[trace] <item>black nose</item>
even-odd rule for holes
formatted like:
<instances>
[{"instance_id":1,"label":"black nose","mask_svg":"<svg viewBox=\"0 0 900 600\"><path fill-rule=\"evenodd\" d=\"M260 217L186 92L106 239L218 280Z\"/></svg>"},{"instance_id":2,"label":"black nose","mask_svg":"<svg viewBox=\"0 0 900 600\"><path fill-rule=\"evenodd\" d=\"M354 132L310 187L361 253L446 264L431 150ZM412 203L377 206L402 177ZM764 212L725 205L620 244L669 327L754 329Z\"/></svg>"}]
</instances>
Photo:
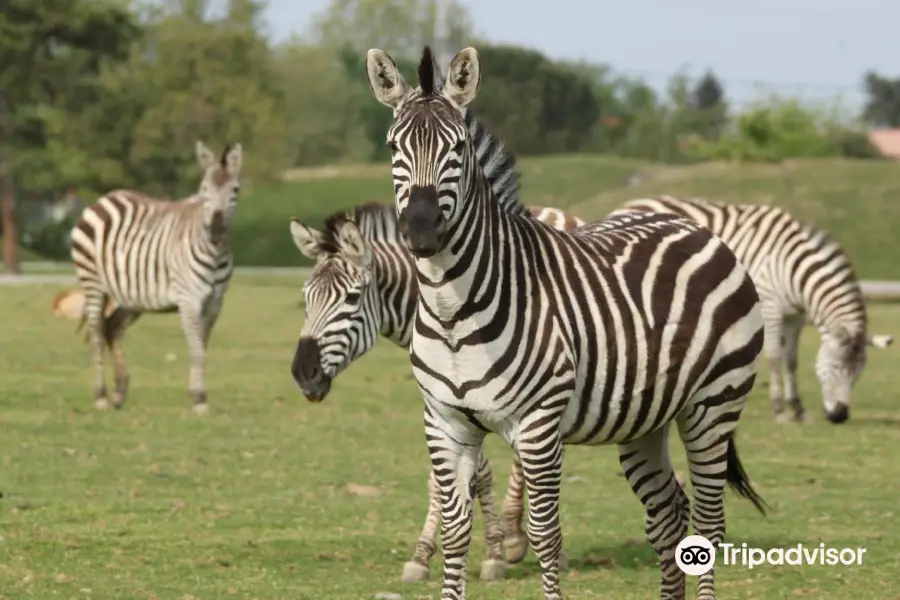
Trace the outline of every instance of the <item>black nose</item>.
<instances>
[{"instance_id":1,"label":"black nose","mask_svg":"<svg viewBox=\"0 0 900 600\"><path fill-rule=\"evenodd\" d=\"M330 388L330 379L322 369L320 352L317 340L311 337L305 336L299 339L291 367L291 373L294 380L308 400L315 402L321 401L327 394Z\"/></svg>"},{"instance_id":2,"label":"black nose","mask_svg":"<svg viewBox=\"0 0 900 600\"><path fill-rule=\"evenodd\" d=\"M826 411L826 417L828 421L834 424L841 424L845 422L849 419L849 406L842 404L838 404L830 411Z\"/></svg>"},{"instance_id":3,"label":"black nose","mask_svg":"<svg viewBox=\"0 0 900 600\"><path fill-rule=\"evenodd\" d=\"M424 257L431 256L437 253L441 247L446 226L446 220L438 202L438 195L435 186L414 186L411 190L408 204L399 217L399 225L401 233L406 237L407 244L413 254Z\"/></svg>"}]
</instances>

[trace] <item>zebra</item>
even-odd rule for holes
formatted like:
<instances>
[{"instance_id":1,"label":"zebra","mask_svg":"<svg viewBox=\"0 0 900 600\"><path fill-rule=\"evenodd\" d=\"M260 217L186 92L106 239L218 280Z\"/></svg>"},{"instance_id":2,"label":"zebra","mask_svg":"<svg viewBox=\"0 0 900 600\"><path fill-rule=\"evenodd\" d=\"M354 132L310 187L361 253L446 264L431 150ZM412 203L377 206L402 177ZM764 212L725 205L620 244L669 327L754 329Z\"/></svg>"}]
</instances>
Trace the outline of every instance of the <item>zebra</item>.
<instances>
[{"instance_id":1,"label":"zebra","mask_svg":"<svg viewBox=\"0 0 900 600\"><path fill-rule=\"evenodd\" d=\"M797 219L781 208L775 206L721 203L699 198L682 198L665 195L631 200L612 213L647 211L674 214L689 218L708 228L732 249L753 278L760 296L765 327L764 346L770 373L769 392L773 412L778 422L807 421L808 417L801 401L797 381L799 339L803 326L809 321L817 327L822 339L815 363L815 371L822 391L824 412L828 421L837 425L848 420L852 388L864 369L867 345L882 350L892 344L893 336L869 333L866 308L857 275L841 246L824 231ZM792 412L784 411L784 398Z\"/></svg>"},{"instance_id":2,"label":"zebra","mask_svg":"<svg viewBox=\"0 0 900 600\"><path fill-rule=\"evenodd\" d=\"M480 63L474 47L456 54L440 91L432 85L432 52L426 46L418 69L419 87L408 86L390 56L377 48L367 51L366 75L375 99L394 110L387 134L399 230L415 260L419 290L409 357L423 398L426 439L441 500L443 571L442 599L465 599L467 557L471 537L474 476L486 433L497 433L514 448L522 464L529 498L528 537L540 561L544 600L561 600L557 560L562 546L558 508L563 444L617 444L626 478L646 509L645 531L661 562L660 598L684 598L686 577L676 564L675 547L687 533L691 504L672 472L667 443L670 426L675 422L687 451L695 507L694 530L716 546L725 536L723 493L727 482L765 514L765 503L752 486L738 456L733 435L757 374L756 361L764 345L759 296L749 275L724 243L693 221L670 215L640 214L604 219L565 233L505 209L479 169L463 115L481 85ZM713 570L699 577L699 598L715 598Z\"/></svg>"},{"instance_id":3,"label":"zebra","mask_svg":"<svg viewBox=\"0 0 900 600\"><path fill-rule=\"evenodd\" d=\"M415 266L397 231L397 218L394 206L371 202L329 215L322 230L313 229L295 217L290 224L292 239L302 254L317 263L303 286L307 318L300 337L291 371L297 385L311 401L321 401L327 396L333 379L354 360L363 356L375 343L379 334L403 348L409 348L417 294ZM492 471L486 457L479 458L476 488L485 522L485 538L488 551L481 570L481 578L487 580L503 578L505 570L504 554L500 549L501 540L508 555L505 535L494 512ZM429 477L429 509L412 558L404 565L402 579L405 583L429 579L429 563L436 549L436 537L440 514L434 479ZM579 218L559 209L535 206L528 209L534 217L559 228L574 228L585 223ZM522 504L507 527L515 540L523 537L520 526ZM521 465L514 457L510 482L521 482ZM519 562L524 556L524 550L515 556L510 562ZM502 146L494 145L495 151L503 152ZM565 555L560 560L566 566Z\"/></svg>"},{"instance_id":4,"label":"zebra","mask_svg":"<svg viewBox=\"0 0 900 600\"><path fill-rule=\"evenodd\" d=\"M90 336L96 376L94 395L96 409L121 408L126 399L130 376L126 366L122 343L125 330L145 312L166 313L179 312L190 355L189 392L195 414L204 414L209 410L204 382L204 368L209 337L221 311L234 266L230 242L230 233L238 201L243 154L241 144L228 145L219 159L204 143L197 141L196 156L204 173L198 193L179 202L162 201L131 190L111 191L86 208L72 230L71 254L84 296L84 314ZM103 362L104 345L109 349L114 365L115 386L110 400L104 377ZM102 312L110 298L116 308L107 318Z\"/></svg>"}]
</instances>

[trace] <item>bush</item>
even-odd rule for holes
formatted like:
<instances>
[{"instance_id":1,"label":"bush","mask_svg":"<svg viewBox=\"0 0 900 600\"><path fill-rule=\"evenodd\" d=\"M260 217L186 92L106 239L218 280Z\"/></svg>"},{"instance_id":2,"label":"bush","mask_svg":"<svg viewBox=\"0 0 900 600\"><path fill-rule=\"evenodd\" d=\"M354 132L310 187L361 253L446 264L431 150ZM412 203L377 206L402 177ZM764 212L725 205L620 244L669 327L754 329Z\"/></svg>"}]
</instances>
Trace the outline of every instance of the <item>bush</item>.
<instances>
[{"instance_id":1,"label":"bush","mask_svg":"<svg viewBox=\"0 0 900 600\"><path fill-rule=\"evenodd\" d=\"M710 159L725 159L743 162L779 162L787 158L815 158L841 155L840 142L828 133L822 119L813 111L805 108L794 100L776 100L769 105L751 109L738 115L732 129L715 142L699 142L692 145L692 151L698 157Z\"/></svg>"}]
</instances>

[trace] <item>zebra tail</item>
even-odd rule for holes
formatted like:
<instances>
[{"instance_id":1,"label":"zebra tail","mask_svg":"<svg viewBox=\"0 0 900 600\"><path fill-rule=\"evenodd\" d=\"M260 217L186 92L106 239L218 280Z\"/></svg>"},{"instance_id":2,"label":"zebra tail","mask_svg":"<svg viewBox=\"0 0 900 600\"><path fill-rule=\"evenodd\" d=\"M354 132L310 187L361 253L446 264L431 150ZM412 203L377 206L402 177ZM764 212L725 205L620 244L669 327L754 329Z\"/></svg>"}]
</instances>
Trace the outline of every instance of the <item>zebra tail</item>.
<instances>
[{"instance_id":1,"label":"zebra tail","mask_svg":"<svg viewBox=\"0 0 900 600\"><path fill-rule=\"evenodd\" d=\"M738 455L734 438L732 436L728 441L726 460L726 479L728 483L736 493L750 501L762 515L766 516L766 508L771 508L753 488L741 462Z\"/></svg>"},{"instance_id":2,"label":"zebra tail","mask_svg":"<svg viewBox=\"0 0 900 600\"><path fill-rule=\"evenodd\" d=\"M83 291L79 290L65 290L57 295L54 299L51 305L53 316L72 319L77 319L78 323L75 330L76 335L82 331L87 321L85 310L85 299ZM108 319L117 308L111 299L107 299L103 318ZM90 333L86 330L83 335L83 340L86 345L90 340Z\"/></svg>"}]
</instances>

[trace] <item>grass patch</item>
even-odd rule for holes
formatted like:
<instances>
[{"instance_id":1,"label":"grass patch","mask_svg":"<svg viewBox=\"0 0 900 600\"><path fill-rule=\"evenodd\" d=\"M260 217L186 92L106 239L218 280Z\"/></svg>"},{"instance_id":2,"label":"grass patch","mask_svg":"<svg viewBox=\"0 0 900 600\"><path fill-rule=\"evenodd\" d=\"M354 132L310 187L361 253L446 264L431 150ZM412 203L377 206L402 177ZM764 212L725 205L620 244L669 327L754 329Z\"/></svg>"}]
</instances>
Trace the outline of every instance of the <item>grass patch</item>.
<instances>
[{"instance_id":1,"label":"grass patch","mask_svg":"<svg viewBox=\"0 0 900 600\"><path fill-rule=\"evenodd\" d=\"M435 559L429 584L400 584L399 577L424 520L428 461L423 438L421 405L404 351L384 342L337 380L330 397L321 405L307 404L293 386L287 370L303 319L297 307L300 281L243 277L236 280L212 340L208 369L211 414L202 419L191 417L187 392L186 348L175 316L146 316L129 335L126 348L132 371L132 394L121 412L96 413L92 406L90 357L70 322L50 318L48 307L59 286L8 287L3 290L0 307L9 318L0 345L3 444L0 450L0 597L13 599L90 598L94 600L150 599L199 600L224 598L361 600L389 590L411 600L439 597L440 562ZM875 600L900 597L900 541L893 533L900 471L892 452L900 443L895 391L900 383L894 349L872 353L867 371L857 387L851 421L837 428L822 421L812 369L815 333L807 328L802 347L802 387L815 422L806 427L773 425L762 376L739 429L739 447L745 467L774 511L767 520L730 492L727 497L730 540L766 547L803 543L869 548L862 567L718 568L719 591L722 598L789 598ZM568 447L562 505L565 545L573 570L562 577L567 598L645 599L657 595L658 572L654 554L643 540L643 510L619 473L615 449ZM540 583L534 554L510 570L504 582L482 583L476 579L483 549L480 514L471 562L470 597L491 600L540 598ZM488 437L488 450L496 470L496 494L504 491L510 452L496 436ZM873 330L900 332L900 306L873 306ZM357 496L346 491L349 483L379 487L380 496ZM684 471L683 451L673 444L677 470Z\"/></svg>"}]
</instances>

